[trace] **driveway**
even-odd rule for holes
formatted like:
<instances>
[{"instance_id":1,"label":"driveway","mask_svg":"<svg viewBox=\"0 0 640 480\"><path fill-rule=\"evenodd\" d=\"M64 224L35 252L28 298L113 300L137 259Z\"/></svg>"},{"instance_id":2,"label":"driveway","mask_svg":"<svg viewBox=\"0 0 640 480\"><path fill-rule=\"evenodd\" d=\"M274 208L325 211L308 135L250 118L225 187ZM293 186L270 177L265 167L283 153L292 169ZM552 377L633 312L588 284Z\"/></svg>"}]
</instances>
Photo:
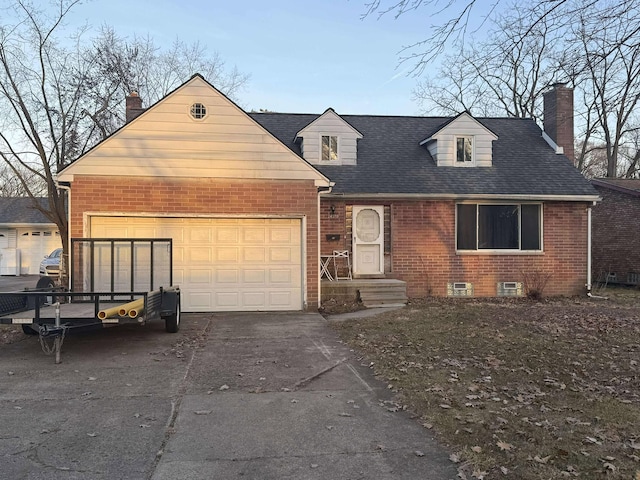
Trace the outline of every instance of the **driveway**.
<instances>
[{"instance_id":1,"label":"driveway","mask_svg":"<svg viewBox=\"0 0 640 480\"><path fill-rule=\"evenodd\" d=\"M266 314L184 314L181 331L174 335L164 333L162 324L120 327L66 338L60 366L42 352L37 338L25 337L13 344L0 346L0 458L4 478L47 479L206 479L229 478L282 479L416 479L454 479L457 473L445 450L437 446L429 432L396 407L385 385L373 378L368 368L338 339L321 315L300 313Z\"/></svg>"}]
</instances>

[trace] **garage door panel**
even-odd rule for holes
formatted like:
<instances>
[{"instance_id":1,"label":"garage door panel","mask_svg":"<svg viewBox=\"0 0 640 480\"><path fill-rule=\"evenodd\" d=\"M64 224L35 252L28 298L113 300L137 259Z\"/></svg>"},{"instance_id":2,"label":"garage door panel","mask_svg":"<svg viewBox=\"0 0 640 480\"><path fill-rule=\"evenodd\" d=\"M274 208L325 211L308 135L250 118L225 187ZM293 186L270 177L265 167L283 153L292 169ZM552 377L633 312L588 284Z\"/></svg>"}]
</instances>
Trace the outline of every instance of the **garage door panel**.
<instances>
[{"instance_id":1,"label":"garage door panel","mask_svg":"<svg viewBox=\"0 0 640 480\"><path fill-rule=\"evenodd\" d=\"M245 269L242 273L242 282L246 284L253 284L253 286L258 285L264 286L265 282L266 275L264 270L260 269Z\"/></svg>"},{"instance_id":2,"label":"garage door panel","mask_svg":"<svg viewBox=\"0 0 640 480\"><path fill-rule=\"evenodd\" d=\"M269 250L269 263L285 263L289 264L294 263L299 263L299 258L293 258L292 254L294 253L290 247L271 247Z\"/></svg>"},{"instance_id":3,"label":"garage door panel","mask_svg":"<svg viewBox=\"0 0 640 480\"><path fill-rule=\"evenodd\" d=\"M169 237L173 239L173 283L181 287L183 311L228 311L293 310L302 308L303 290L302 232L300 219L248 218L167 218L161 217L140 219L136 217L92 217L91 222L91 232L94 237ZM147 235L153 229L154 235Z\"/></svg>"},{"instance_id":4,"label":"garage door panel","mask_svg":"<svg viewBox=\"0 0 640 480\"><path fill-rule=\"evenodd\" d=\"M210 246L192 246L187 250L188 256L188 262L198 264L196 263L202 262L206 264L211 264L212 258L212 252Z\"/></svg>"},{"instance_id":5,"label":"garage door panel","mask_svg":"<svg viewBox=\"0 0 640 480\"><path fill-rule=\"evenodd\" d=\"M210 244L211 242L211 227L192 227L188 229L190 242Z\"/></svg>"},{"instance_id":6,"label":"garage door panel","mask_svg":"<svg viewBox=\"0 0 640 480\"><path fill-rule=\"evenodd\" d=\"M215 284L238 284L240 276L239 275L239 271L236 269L216 269L215 274Z\"/></svg>"},{"instance_id":7,"label":"garage door panel","mask_svg":"<svg viewBox=\"0 0 640 480\"><path fill-rule=\"evenodd\" d=\"M269 282L272 284L292 284L294 285L299 282L293 281L295 276L293 271L289 269L269 269Z\"/></svg>"},{"instance_id":8,"label":"garage door panel","mask_svg":"<svg viewBox=\"0 0 640 480\"><path fill-rule=\"evenodd\" d=\"M217 228L216 229L215 239L217 244L231 244L233 245L238 244L239 238L239 232L237 228L227 227L222 226Z\"/></svg>"},{"instance_id":9,"label":"garage door panel","mask_svg":"<svg viewBox=\"0 0 640 480\"><path fill-rule=\"evenodd\" d=\"M216 292L215 295L216 300L216 304L220 309L229 311L236 310L240 310L239 292Z\"/></svg>"},{"instance_id":10,"label":"garage door panel","mask_svg":"<svg viewBox=\"0 0 640 480\"><path fill-rule=\"evenodd\" d=\"M275 228L270 230L269 240L271 244L284 244L288 245L292 244L294 237L294 232L292 232L291 228Z\"/></svg>"},{"instance_id":11,"label":"garage door panel","mask_svg":"<svg viewBox=\"0 0 640 480\"><path fill-rule=\"evenodd\" d=\"M242 258L244 262L251 263L257 263L264 264L266 259L266 253L264 247L244 247L242 250Z\"/></svg>"},{"instance_id":12,"label":"garage door panel","mask_svg":"<svg viewBox=\"0 0 640 480\"><path fill-rule=\"evenodd\" d=\"M238 263L240 256L239 248L235 247L215 247L215 259L216 263Z\"/></svg>"}]
</instances>

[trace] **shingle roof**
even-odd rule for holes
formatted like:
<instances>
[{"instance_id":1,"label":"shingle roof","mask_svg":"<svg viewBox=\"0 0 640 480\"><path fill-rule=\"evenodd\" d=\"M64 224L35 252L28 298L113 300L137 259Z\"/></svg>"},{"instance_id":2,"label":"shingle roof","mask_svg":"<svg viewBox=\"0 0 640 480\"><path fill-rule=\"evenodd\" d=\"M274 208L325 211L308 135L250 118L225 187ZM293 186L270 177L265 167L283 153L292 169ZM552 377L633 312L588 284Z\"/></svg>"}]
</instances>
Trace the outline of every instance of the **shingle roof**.
<instances>
[{"instance_id":1,"label":"shingle roof","mask_svg":"<svg viewBox=\"0 0 640 480\"><path fill-rule=\"evenodd\" d=\"M610 178L599 178L597 179L592 179L592 184L597 187L603 187L629 194L635 196L640 196L640 179L632 179Z\"/></svg>"},{"instance_id":2,"label":"shingle roof","mask_svg":"<svg viewBox=\"0 0 640 480\"><path fill-rule=\"evenodd\" d=\"M39 211L34 208L31 198L25 197L12 197L8 198L0 198L0 224L51 224L52 222L48 219ZM38 200L42 206L46 208L46 198L39 198Z\"/></svg>"},{"instance_id":3,"label":"shingle roof","mask_svg":"<svg viewBox=\"0 0 640 480\"><path fill-rule=\"evenodd\" d=\"M341 117L364 135L358 142L357 166L313 165L335 183L333 193L342 194L477 195L583 196L598 197L597 192L565 156L556 154L543 138L539 127L530 119L508 118L476 118L499 137L493 144L493 166L472 168L438 167L426 148L418 144L430 133L441 127L450 118L442 117L421 117L341 115ZM315 119L317 115L306 114L250 113L251 116L296 153L300 154L300 146L294 142L296 132Z\"/></svg>"}]
</instances>

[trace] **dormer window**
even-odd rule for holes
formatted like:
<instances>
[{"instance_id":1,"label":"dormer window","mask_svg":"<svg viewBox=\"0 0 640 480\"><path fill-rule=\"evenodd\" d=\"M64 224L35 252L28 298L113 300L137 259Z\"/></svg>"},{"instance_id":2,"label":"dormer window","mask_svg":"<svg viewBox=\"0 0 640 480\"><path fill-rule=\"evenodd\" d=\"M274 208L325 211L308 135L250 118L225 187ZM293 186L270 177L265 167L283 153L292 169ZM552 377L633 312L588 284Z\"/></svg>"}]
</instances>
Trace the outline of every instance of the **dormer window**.
<instances>
[{"instance_id":1,"label":"dormer window","mask_svg":"<svg viewBox=\"0 0 640 480\"><path fill-rule=\"evenodd\" d=\"M338 161L338 136L322 135L321 138L321 161Z\"/></svg>"},{"instance_id":2,"label":"dormer window","mask_svg":"<svg viewBox=\"0 0 640 480\"><path fill-rule=\"evenodd\" d=\"M469 165L473 163L473 137L456 137L456 164L465 164Z\"/></svg>"}]
</instances>

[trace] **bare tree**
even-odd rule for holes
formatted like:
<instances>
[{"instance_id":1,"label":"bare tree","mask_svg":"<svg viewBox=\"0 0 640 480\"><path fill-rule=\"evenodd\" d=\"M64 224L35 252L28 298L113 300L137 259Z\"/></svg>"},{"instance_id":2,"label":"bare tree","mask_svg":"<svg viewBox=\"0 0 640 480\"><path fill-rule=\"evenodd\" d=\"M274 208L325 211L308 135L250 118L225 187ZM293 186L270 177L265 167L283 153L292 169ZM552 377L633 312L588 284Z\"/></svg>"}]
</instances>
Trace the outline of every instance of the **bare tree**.
<instances>
[{"instance_id":1,"label":"bare tree","mask_svg":"<svg viewBox=\"0 0 640 480\"><path fill-rule=\"evenodd\" d=\"M105 28L91 41L86 41L91 32L85 27L65 37L67 15L81 0L55 0L54 8L42 9L27 0L16 0L11 9L14 14L5 16L0 27L0 159L20 186L19 191L32 198L34 207L58 227L65 254L69 246L65 193L55 182L57 172L70 162L124 123L122 102L126 94L135 89L149 92L149 100L156 100L193 74L195 67L235 95L246 82L248 77L234 70L226 71L219 55L207 56L204 48L197 44L190 46L177 41L169 51L163 52L149 39L129 41L116 36L112 29ZM48 200L44 206L35 199L44 193Z\"/></svg>"},{"instance_id":2,"label":"bare tree","mask_svg":"<svg viewBox=\"0 0 640 480\"><path fill-rule=\"evenodd\" d=\"M637 131L640 126L638 107L640 96L640 2L603 2L594 0L588 5L578 1L551 2L559 8L551 14L545 15L544 5L515 6L506 13L496 13L484 23L491 28L486 40L466 47L461 46L450 55L446 55L438 77L421 80L413 95L429 112L433 109L449 114L470 109L476 114L494 114L541 119L542 93L557 81L569 83L576 91L576 123L578 143L576 166L588 176L600 171L596 166L606 154L606 168L604 172L607 176L632 176L638 173ZM611 5L611 11L605 10L604 5ZM580 6L593 8L579 10ZM576 15L566 16L567 11Z\"/></svg>"}]
</instances>

